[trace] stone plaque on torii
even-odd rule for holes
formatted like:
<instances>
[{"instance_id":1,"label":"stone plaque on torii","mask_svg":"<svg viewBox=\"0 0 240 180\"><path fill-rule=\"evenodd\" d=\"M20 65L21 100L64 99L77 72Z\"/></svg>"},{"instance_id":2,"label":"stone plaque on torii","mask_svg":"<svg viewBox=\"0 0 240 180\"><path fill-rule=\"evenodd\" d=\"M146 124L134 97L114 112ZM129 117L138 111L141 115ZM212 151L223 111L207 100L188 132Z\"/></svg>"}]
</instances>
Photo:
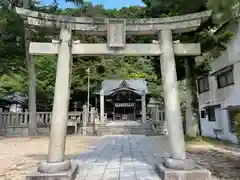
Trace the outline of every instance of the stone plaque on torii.
<instances>
[{"instance_id":1,"label":"stone plaque on torii","mask_svg":"<svg viewBox=\"0 0 240 180\"><path fill-rule=\"evenodd\" d=\"M165 159L164 166L157 166L163 174L163 178L169 178L168 169L177 170L193 170L196 166L191 161L186 158L184 138L182 124L176 71L175 56L196 56L201 54L200 44L196 43L173 43L172 37L172 33L181 33L193 31L200 26L200 24L210 17L212 11L206 11L187 15L163 18L137 19L119 19L72 17L68 16L60 16L32 11L24 9L17 8L16 12L24 17L29 26L35 26L60 30L60 36L59 40L48 43L30 42L29 52L34 55L49 54L58 54L56 82L55 87L53 111L48 158L47 162L40 165L38 172L41 174L52 174L67 171L75 172L74 167L69 161L64 161L66 132L68 104L69 100L71 55L88 56L109 55L116 56L160 56L161 71L164 91L165 111L165 116L168 123L168 131L170 142L171 151L170 158ZM74 33L103 36L107 36L107 42L102 44L87 44L72 40L72 31ZM148 44L126 44L126 34L131 35L158 35L158 40ZM207 177L205 172L198 170L198 176ZM100 109L100 117L104 119L104 109ZM196 177L191 176L193 180ZM183 177L179 175L179 179Z\"/></svg>"}]
</instances>

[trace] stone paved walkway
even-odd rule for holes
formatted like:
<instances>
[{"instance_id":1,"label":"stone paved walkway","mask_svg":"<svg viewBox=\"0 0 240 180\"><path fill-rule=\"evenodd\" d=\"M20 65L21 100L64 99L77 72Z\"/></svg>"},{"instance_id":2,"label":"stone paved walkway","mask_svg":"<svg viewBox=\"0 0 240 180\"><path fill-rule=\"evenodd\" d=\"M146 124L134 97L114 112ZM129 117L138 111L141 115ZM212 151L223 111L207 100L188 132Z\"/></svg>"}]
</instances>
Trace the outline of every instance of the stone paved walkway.
<instances>
[{"instance_id":1,"label":"stone paved walkway","mask_svg":"<svg viewBox=\"0 0 240 180\"><path fill-rule=\"evenodd\" d=\"M150 139L143 135L122 135L118 136L105 136L99 144L91 147L87 153L83 153L74 159L80 166L80 170L76 180L160 180L160 179L154 170L155 165L161 159L156 158L154 148Z\"/></svg>"}]
</instances>

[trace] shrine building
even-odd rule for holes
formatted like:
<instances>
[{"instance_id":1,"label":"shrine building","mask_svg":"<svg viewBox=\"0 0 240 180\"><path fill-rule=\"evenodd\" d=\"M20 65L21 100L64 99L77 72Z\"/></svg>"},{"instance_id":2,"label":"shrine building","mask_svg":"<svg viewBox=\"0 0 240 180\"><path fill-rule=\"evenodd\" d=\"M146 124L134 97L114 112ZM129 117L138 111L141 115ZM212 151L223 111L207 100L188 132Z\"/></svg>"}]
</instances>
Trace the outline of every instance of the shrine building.
<instances>
[{"instance_id":1,"label":"shrine building","mask_svg":"<svg viewBox=\"0 0 240 180\"><path fill-rule=\"evenodd\" d=\"M98 104L98 108L103 111L104 111L105 117L108 121L124 120L131 121L141 120L144 121L146 120L146 106L148 99L148 94L147 82L143 79L130 79L126 80L104 80L102 83L101 89L99 93L96 93L96 98L100 100Z\"/></svg>"}]
</instances>

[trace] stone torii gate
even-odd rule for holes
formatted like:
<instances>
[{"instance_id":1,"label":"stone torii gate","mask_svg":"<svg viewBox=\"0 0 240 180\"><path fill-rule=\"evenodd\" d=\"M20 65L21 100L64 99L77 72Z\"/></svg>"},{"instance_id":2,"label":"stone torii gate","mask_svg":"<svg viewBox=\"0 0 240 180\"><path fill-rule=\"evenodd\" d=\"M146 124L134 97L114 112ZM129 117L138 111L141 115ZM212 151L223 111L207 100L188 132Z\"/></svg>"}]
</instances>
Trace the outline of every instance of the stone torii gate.
<instances>
[{"instance_id":1,"label":"stone torii gate","mask_svg":"<svg viewBox=\"0 0 240 180\"><path fill-rule=\"evenodd\" d=\"M76 171L77 167L69 162L64 160L66 135L67 117L69 98L71 63L71 55L88 56L110 55L115 56L160 56L161 62L161 70L163 82L166 118L168 122L168 132L170 141L171 153L171 158L166 159L165 166L172 169L190 169L193 167L186 158L184 138L181 117L175 61L175 56L196 56L201 54L200 43L193 44L173 43L172 37L172 33L181 33L193 31L204 21L211 15L211 11L206 11L198 13L172 17L162 18L140 19L124 19L90 18L63 16L59 16L17 8L16 12L20 15L25 18L25 22L30 26L42 27L56 30L60 30L60 35L59 40L48 43L30 42L29 52L34 55L50 54L54 54L58 55L53 111L48 156L48 161L40 165L37 176L44 174L52 175L61 172L68 171L72 173ZM79 41L72 41L73 33L103 36L107 36L107 42L103 44L84 44ZM126 34L131 35L158 35L159 40L149 44L126 44Z\"/></svg>"}]
</instances>

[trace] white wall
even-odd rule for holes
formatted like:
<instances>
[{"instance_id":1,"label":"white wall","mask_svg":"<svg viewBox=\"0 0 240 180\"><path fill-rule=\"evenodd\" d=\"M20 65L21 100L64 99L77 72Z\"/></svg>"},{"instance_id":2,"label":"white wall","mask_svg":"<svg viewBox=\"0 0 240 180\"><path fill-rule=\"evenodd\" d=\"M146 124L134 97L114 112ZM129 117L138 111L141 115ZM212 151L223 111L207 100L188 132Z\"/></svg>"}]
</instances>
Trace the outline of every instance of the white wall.
<instances>
[{"instance_id":1,"label":"white wall","mask_svg":"<svg viewBox=\"0 0 240 180\"><path fill-rule=\"evenodd\" d=\"M224 68L225 67L231 65L233 65L234 69L233 70L234 81L234 85L233 85L218 89L217 85L217 81L215 76L209 76L209 86L210 90L206 92L199 94L199 102L200 106L205 106L210 104L214 105L215 104L220 104L223 102L222 101L226 100L233 91L236 86L240 86L240 29L235 22L233 22L229 24L227 28L232 31L238 27L237 31L233 39L229 42L227 50L218 58L211 63L211 70L210 74Z\"/></svg>"},{"instance_id":2,"label":"white wall","mask_svg":"<svg viewBox=\"0 0 240 180\"><path fill-rule=\"evenodd\" d=\"M239 82L239 86L240 84L240 79L237 80L234 85L227 86L223 88L218 89L217 82L217 80L215 76L209 76L209 91L199 94L198 97L200 107L204 107L208 105L217 105L223 103L223 101L225 101L234 90L235 86L237 86ZM234 69L234 72L233 71L234 76L234 80L236 79L237 75L234 74L236 74L235 72L239 71L238 74L240 71L240 67L239 65L239 69ZM239 73L239 75L238 77L240 77ZM240 65L240 62L239 64Z\"/></svg>"},{"instance_id":3,"label":"white wall","mask_svg":"<svg viewBox=\"0 0 240 180\"><path fill-rule=\"evenodd\" d=\"M215 108L215 113L216 121L211 121L207 120L209 119L207 114L206 113L206 118L202 118L201 120L201 124L202 134L204 136L212 137L215 138L216 136L214 132L214 129L222 129L223 127L221 111L221 110L220 106L219 108ZM218 134L218 138L223 138L223 136L219 135Z\"/></svg>"},{"instance_id":4,"label":"white wall","mask_svg":"<svg viewBox=\"0 0 240 180\"><path fill-rule=\"evenodd\" d=\"M199 105L200 111L204 109L207 106L219 105L223 105L225 100L229 98L236 90L240 92L240 62L236 63L238 64L234 64L234 71L233 69L234 80L235 84L222 88L218 89L217 85L217 81L215 77L210 75L209 80L209 91L198 95L199 101ZM204 118L205 119L200 119L201 123L201 128L203 137L204 136L213 137L215 138L216 136L213 130L216 129L223 129L223 133L218 135L218 138L230 141L234 143L238 143L237 142L236 134L233 134L229 131L230 127L229 129L228 111L220 108L216 108L215 111L216 121L214 122L208 121L208 117ZM236 94L237 97L240 94Z\"/></svg>"},{"instance_id":5,"label":"white wall","mask_svg":"<svg viewBox=\"0 0 240 180\"><path fill-rule=\"evenodd\" d=\"M216 108L215 111L216 121L213 122L208 120L208 116L205 117L207 118L202 118L200 119L201 123L202 136L213 137L211 138L216 138L216 136L214 132L214 129L222 129L222 133L219 133L217 137L220 139L229 141L233 143L237 143L237 141L236 134L232 134L229 130L228 113L228 111L227 110L223 110L220 108Z\"/></svg>"},{"instance_id":6,"label":"white wall","mask_svg":"<svg viewBox=\"0 0 240 180\"><path fill-rule=\"evenodd\" d=\"M198 95L199 104L199 108L200 112L207 106L219 105L223 105L224 101L230 97L236 90L240 92L240 27L233 40L229 43L228 48L222 55L211 63L212 70L210 74L230 65L233 65L234 84L223 88L218 89L217 84L217 80L215 76L209 76L209 91L202 93ZM208 117L200 119L201 123L202 134L203 136L216 137L213 129L218 129L222 128L223 130L222 135L218 135L219 138L230 141L237 144L237 139L235 134L232 134L229 130L228 111L220 108L215 109L216 121L212 122L208 121ZM230 24L230 28L237 27L233 24Z\"/></svg>"},{"instance_id":7,"label":"white wall","mask_svg":"<svg viewBox=\"0 0 240 180\"><path fill-rule=\"evenodd\" d=\"M230 129L229 124L228 117L229 119L228 115L228 111L226 110L222 110L222 119L224 120L223 123L224 130L223 128L224 132L224 140L227 140L234 143L238 143L237 142L236 134L232 134L229 130Z\"/></svg>"},{"instance_id":8,"label":"white wall","mask_svg":"<svg viewBox=\"0 0 240 180\"><path fill-rule=\"evenodd\" d=\"M213 122L209 122L208 120L208 117L204 118L205 119L201 118L201 128L202 136L212 137L214 138L216 137L213 131L214 127L215 129L215 124L217 123Z\"/></svg>"}]
</instances>

